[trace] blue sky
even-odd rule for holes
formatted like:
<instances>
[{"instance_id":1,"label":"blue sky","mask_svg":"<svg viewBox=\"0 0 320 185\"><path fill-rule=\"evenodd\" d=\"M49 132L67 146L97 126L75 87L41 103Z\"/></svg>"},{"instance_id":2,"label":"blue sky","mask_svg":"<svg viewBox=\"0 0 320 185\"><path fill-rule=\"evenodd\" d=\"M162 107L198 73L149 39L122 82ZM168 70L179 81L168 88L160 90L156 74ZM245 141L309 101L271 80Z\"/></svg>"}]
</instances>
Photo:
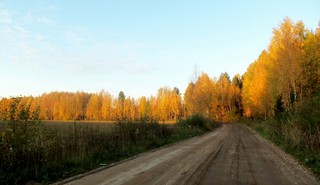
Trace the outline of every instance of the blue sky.
<instances>
[{"instance_id":1,"label":"blue sky","mask_svg":"<svg viewBox=\"0 0 320 185\"><path fill-rule=\"evenodd\" d=\"M48 1L44 0L0 0L0 97L5 97L23 95L32 95L36 96L46 92L57 91L73 91L98 92L103 89L116 96L121 89L128 96L136 97L156 95L158 89L163 86L178 87L182 93L192 78L196 65L200 72L205 72L212 77L218 76L223 72L228 72L231 77L238 73L243 74L250 63L258 57L261 51L267 47L272 34L272 29L277 26L287 16L295 21L302 20L307 27L314 30L318 25L320 18L320 0L297 0L259 1L251 0L235 1L229 0L225 1L205 0L201 1L181 0L146 1L118 0L73 1L57 0Z\"/></svg>"}]
</instances>

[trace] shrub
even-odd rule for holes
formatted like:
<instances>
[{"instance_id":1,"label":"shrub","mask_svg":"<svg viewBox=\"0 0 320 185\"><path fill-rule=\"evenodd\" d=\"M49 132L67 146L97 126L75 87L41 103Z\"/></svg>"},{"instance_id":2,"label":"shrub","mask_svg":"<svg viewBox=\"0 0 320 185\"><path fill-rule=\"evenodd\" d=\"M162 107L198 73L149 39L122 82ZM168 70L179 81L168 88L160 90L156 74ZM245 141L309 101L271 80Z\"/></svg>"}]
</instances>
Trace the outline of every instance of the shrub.
<instances>
[{"instance_id":1,"label":"shrub","mask_svg":"<svg viewBox=\"0 0 320 185\"><path fill-rule=\"evenodd\" d=\"M296 124L302 125L301 126L302 128L311 132L312 132L316 131L319 126L320 128L320 95L318 95L303 101L299 102L295 105L295 110L293 118L293 122Z\"/></svg>"},{"instance_id":2,"label":"shrub","mask_svg":"<svg viewBox=\"0 0 320 185\"><path fill-rule=\"evenodd\" d=\"M30 112L30 107L24 107L19 105L21 98L13 98L6 116L7 126L1 133L0 142L0 168L1 172L0 177L0 184L18 184L22 181L20 179L31 178L40 173L40 169L45 161L46 149L47 146L45 142L43 142L44 138L42 133L43 131L40 127L40 123L38 116L39 111L34 111L33 115Z\"/></svg>"},{"instance_id":3,"label":"shrub","mask_svg":"<svg viewBox=\"0 0 320 185\"><path fill-rule=\"evenodd\" d=\"M212 129L212 121L209 120L202 116L198 114L195 114L183 120L184 119L182 119L178 121L178 125L182 125L192 127L197 127L206 131L208 131Z\"/></svg>"}]
</instances>

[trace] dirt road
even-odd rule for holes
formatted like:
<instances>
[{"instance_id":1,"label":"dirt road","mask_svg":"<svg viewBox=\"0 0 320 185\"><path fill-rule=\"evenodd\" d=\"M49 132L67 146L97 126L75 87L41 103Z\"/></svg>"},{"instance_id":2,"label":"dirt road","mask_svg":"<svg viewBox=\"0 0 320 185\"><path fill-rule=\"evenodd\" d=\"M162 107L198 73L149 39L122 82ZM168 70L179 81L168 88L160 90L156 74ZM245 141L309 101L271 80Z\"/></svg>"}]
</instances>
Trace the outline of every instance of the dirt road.
<instances>
[{"instance_id":1,"label":"dirt road","mask_svg":"<svg viewBox=\"0 0 320 185\"><path fill-rule=\"evenodd\" d=\"M114 166L83 177L65 184L88 185L107 185L111 184L116 185L122 184L131 185L158 185L171 184L175 185L184 184L280 184L284 185L289 184L319 184L314 177L307 172L301 167L289 156L269 142L265 140L245 126L238 124L223 124L221 127L212 132L199 137L195 137L178 143L174 145L144 154L136 158L121 163Z\"/></svg>"}]
</instances>

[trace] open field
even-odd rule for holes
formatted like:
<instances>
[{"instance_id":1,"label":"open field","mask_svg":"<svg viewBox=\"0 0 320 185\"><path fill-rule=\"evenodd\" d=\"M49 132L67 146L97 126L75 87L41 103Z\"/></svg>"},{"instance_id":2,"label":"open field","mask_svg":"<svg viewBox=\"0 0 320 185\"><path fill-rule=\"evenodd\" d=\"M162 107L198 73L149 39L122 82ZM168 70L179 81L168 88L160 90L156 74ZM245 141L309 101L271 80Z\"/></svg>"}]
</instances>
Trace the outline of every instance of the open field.
<instances>
[{"instance_id":1,"label":"open field","mask_svg":"<svg viewBox=\"0 0 320 185\"><path fill-rule=\"evenodd\" d=\"M42 123L45 125L52 126L50 125L55 126L63 124L75 124L73 123L80 124L89 124L95 126L108 126L108 125L116 123L116 121L98 121L88 120L90 121L84 120L75 120L77 121L71 120L42 120ZM177 122L175 121L169 120L171 121L158 121L159 124L174 124Z\"/></svg>"},{"instance_id":2,"label":"open field","mask_svg":"<svg viewBox=\"0 0 320 185\"><path fill-rule=\"evenodd\" d=\"M115 122L113 121L88 121L82 120L82 121L66 120L67 121L63 120L42 120L42 123L45 124L49 125L52 124L50 125L61 124L71 124L75 123L84 124L111 124Z\"/></svg>"},{"instance_id":3,"label":"open field","mask_svg":"<svg viewBox=\"0 0 320 185\"><path fill-rule=\"evenodd\" d=\"M83 120L79 121L69 120L43 120L41 121L44 128L49 129L59 129L60 131L64 130L67 131L74 128L74 126L78 126L94 128L106 128L106 129L111 127L117 122L113 121L89 121ZM0 131L4 131L7 127L8 129L8 123L4 121L0 122ZM167 124L169 125L174 124L177 122L173 121L159 121L159 124Z\"/></svg>"},{"instance_id":4,"label":"open field","mask_svg":"<svg viewBox=\"0 0 320 185\"><path fill-rule=\"evenodd\" d=\"M108 129L114 126L115 122L109 121L71 121L51 120L45 120L41 122L43 123L44 128L49 129L53 129L61 131L67 131L71 129L72 131L74 128L75 127L85 127L93 129Z\"/></svg>"}]
</instances>

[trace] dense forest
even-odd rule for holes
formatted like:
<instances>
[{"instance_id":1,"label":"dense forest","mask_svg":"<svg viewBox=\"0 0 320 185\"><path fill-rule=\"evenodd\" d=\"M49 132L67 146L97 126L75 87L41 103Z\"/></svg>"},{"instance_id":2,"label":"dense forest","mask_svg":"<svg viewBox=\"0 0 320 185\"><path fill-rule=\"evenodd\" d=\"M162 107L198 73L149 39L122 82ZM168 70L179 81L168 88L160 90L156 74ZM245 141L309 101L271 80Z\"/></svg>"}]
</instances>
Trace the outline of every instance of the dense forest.
<instances>
[{"instance_id":1,"label":"dense forest","mask_svg":"<svg viewBox=\"0 0 320 185\"><path fill-rule=\"evenodd\" d=\"M249 66L243 80L243 89L242 93L244 112L244 116L262 117L266 119L276 116L286 111L294 111L296 107L319 98L320 88L320 28L317 28L315 32L305 28L303 22L299 22L295 23L291 20L287 18L280 26L274 29L272 38L268 48L262 52L257 60Z\"/></svg>"}]
</instances>

